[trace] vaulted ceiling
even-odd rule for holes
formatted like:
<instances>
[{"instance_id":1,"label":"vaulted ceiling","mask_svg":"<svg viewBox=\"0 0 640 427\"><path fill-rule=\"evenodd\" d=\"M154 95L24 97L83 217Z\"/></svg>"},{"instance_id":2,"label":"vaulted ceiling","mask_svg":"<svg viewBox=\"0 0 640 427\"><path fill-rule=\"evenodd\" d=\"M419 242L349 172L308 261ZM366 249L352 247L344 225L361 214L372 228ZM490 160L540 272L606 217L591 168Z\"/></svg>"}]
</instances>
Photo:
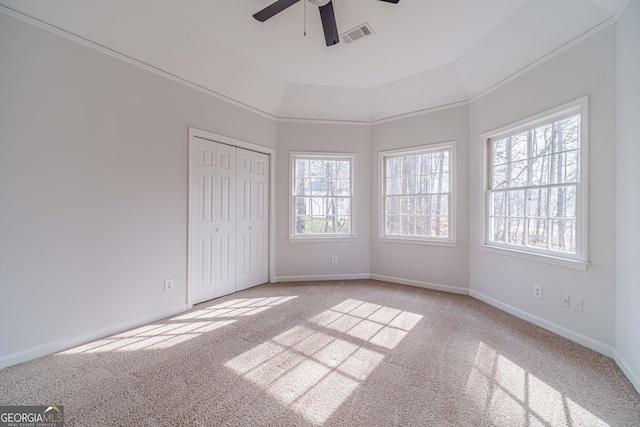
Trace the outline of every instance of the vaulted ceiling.
<instances>
[{"instance_id":1,"label":"vaulted ceiling","mask_svg":"<svg viewBox=\"0 0 640 427\"><path fill-rule=\"evenodd\" d=\"M470 99L582 35L614 20L626 0L402 0L397 4L374 0L333 0L338 29L341 34L366 22L372 27L374 34L349 44L343 42L329 48L325 44L317 6L302 0L262 24L251 16L275 0L0 0L6 8L70 33L275 117L330 120L373 121Z\"/></svg>"}]
</instances>

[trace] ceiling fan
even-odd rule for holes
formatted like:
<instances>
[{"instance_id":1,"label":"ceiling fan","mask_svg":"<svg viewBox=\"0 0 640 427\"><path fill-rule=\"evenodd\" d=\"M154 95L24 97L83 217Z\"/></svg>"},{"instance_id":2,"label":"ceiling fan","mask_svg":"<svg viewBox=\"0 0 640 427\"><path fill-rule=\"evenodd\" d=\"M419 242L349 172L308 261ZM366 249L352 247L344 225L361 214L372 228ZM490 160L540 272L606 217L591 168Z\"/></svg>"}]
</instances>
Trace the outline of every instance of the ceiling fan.
<instances>
[{"instance_id":1,"label":"ceiling fan","mask_svg":"<svg viewBox=\"0 0 640 427\"><path fill-rule=\"evenodd\" d=\"M332 0L308 0L312 3L318 6L325 36L326 45L331 46L339 43L339 37ZM295 4L301 0L278 0L253 15L256 20L263 22ZM396 4L400 0L378 0Z\"/></svg>"}]
</instances>

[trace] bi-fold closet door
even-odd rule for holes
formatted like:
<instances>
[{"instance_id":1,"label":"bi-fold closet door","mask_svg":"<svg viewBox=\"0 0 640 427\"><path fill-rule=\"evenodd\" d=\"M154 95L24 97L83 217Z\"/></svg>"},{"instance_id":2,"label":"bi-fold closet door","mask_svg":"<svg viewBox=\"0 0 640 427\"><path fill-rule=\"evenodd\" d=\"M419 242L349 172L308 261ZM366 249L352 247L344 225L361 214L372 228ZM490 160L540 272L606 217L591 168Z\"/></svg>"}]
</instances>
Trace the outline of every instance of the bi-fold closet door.
<instances>
[{"instance_id":1,"label":"bi-fold closet door","mask_svg":"<svg viewBox=\"0 0 640 427\"><path fill-rule=\"evenodd\" d=\"M190 302L194 304L268 282L269 155L199 138L194 138L190 152L191 205Z\"/></svg>"}]
</instances>

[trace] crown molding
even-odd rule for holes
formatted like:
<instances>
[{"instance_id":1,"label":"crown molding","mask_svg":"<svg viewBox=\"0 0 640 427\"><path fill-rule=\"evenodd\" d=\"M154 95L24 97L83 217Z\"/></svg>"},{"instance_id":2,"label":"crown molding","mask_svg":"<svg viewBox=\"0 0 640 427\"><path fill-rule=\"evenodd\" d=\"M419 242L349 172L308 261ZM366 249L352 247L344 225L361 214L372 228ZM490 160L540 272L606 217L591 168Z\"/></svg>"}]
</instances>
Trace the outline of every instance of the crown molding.
<instances>
[{"instance_id":1,"label":"crown molding","mask_svg":"<svg viewBox=\"0 0 640 427\"><path fill-rule=\"evenodd\" d=\"M611 17L590 29L573 39L552 51L535 61L517 71L493 85L476 95L470 98L470 102L472 103L480 99L507 84L551 59L606 28L618 21L618 15Z\"/></svg>"},{"instance_id":2,"label":"crown molding","mask_svg":"<svg viewBox=\"0 0 640 427\"><path fill-rule=\"evenodd\" d=\"M628 5L630 0L625 0L618 10L616 14L535 61L517 71L474 96L467 99L456 102L368 121L348 120L334 120L305 118L279 117L261 110L195 83L106 47L37 19L0 4L0 13L7 15L88 47L173 81L261 116L282 123L297 123L343 125L375 125L408 118L443 110L468 105L484 97L586 39L611 25L616 23Z\"/></svg>"},{"instance_id":3,"label":"crown molding","mask_svg":"<svg viewBox=\"0 0 640 427\"><path fill-rule=\"evenodd\" d=\"M0 5L0 13L7 15L57 35L125 62L160 76L231 104L272 120L277 120L276 116L224 95L193 82L156 67L121 53L52 25L2 5Z\"/></svg>"}]
</instances>

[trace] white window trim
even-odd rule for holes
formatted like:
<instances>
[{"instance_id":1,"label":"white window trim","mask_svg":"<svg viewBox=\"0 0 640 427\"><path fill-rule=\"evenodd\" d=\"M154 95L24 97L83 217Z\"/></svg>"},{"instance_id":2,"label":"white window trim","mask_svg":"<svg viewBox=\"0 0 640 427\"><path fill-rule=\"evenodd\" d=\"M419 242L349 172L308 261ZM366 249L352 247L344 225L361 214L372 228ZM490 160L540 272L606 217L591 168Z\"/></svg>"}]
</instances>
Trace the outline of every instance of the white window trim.
<instances>
[{"instance_id":1,"label":"white window trim","mask_svg":"<svg viewBox=\"0 0 640 427\"><path fill-rule=\"evenodd\" d=\"M480 198L480 241L478 245L484 251L585 271L590 264L588 260L588 192L589 164L588 160L589 146L589 99L588 95L529 117L482 134L481 143L482 148L481 169L482 177L479 190ZM577 113L581 114L580 129L581 134L580 149L580 181L577 185L577 193L580 201L576 206L576 216L578 233L576 237L576 255L563 256L554 252L544 253L537 253L521 247L514 247L504 244L490 242L488 238L489 204L488 200L489 190L489 162L488 139L498 139Z\"/></svg>"},{"instance_id":2,"label":"white window trim","mask_svg":"<svg viewBox=\"0 0 640 427\"><path fill-rule=\"evenodd\" d=\"M297 243L339 242L347 242L357 240L356 225L356 178L357 157L356 153L320 152L314 152L290 151L289 174L289 197L289 241ZM314 234L296 235L295 230L294 197L295 189L294 175L295 158L298 157L332 160L343 159L349 159L351 162L350 174L351 214L350 234L339 235L337 234Z\"/></svg>"},{"instance_id":3,"label":"white window trim","mask_svg":"<svg viewBox=\"0 0 640 427\"><path fill-rule=\"evenodd\" d=\"M434 143L411 147L384 151L379 152L379 159L378 163L379 167L378 178L379 182L378 225L378 241L384 243L397 243L432 246L453 247L457 246L457 166L456 141L448 141L446 142ZM385 235L385 218L384 211L385 189L385 167L384 163L385 157L391 156L408 155L419 152L432 151L438 151L444 148L450 148L450 167L449 172L450 178L450 203L449 207L450 223L450 238L402 236L389 236Z\"/></svg>"}]
</instances>

